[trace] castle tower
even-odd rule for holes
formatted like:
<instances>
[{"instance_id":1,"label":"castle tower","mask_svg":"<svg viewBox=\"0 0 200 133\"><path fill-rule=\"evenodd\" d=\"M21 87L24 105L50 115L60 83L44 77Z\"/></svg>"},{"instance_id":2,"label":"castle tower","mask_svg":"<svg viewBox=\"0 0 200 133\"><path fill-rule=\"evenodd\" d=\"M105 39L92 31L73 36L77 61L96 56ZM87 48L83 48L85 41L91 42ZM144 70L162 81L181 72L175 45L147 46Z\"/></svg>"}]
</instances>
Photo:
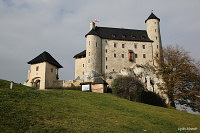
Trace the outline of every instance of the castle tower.
<instances>
[{"instance_id":1,"label":"castle tower","mask_svg":"<svg viewBox=\"0 0 200 133\"><path fill-rule=\"evenodd\" d=\"M160 27L159 25L160 19L153 14L153 12L152 12L149 17L145 20L147 33L149 38L153 41L155 42L152 43L153 49L153 58L158 57L162 56L161 55L162 45L160 31ZM154 61L154 65L156 65L155 59Z\"/></svg>"},{"instance_id":2,"label":"castle tower","mask_svg":"<svg viewBox=\"0 0 200 133\"><path fill-rule=\"evenodd\" d=\"M86 76L86 78L93 78L99 74L101 74L102 68L102 55L101 55L102 53L101 38L98 36L97 27L95 27L95 23L93 22L91 22L90 25L90 31L86 36L86 65L87 69L85 74Z\"/></svg>"},{"instance_id":3,"label":"castle tower","mask_svg":"<svg viewBox=\"0 0 200 133\"><path fill-rule=\"evenodd\" d=\"M29 60L28 64L31 64L30 69L29 71L28 69L28 79L25 83L25 85L36 88L37 89L45 89L53 86L58 80L58 69L63 67L47 52L45 51L30 61Z\"/></svg>"}]
</instances>

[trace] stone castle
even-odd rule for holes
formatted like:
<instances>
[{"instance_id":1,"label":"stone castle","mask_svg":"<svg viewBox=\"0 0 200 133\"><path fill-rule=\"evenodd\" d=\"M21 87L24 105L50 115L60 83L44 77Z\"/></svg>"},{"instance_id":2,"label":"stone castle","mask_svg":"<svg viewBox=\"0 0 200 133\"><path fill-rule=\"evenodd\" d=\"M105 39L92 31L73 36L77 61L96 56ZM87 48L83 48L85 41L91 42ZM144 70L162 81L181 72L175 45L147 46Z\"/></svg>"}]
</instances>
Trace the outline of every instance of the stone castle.
<instances>
[{"instance_id":1,"label":"stone castle","mask_svg":"<svg viewBox=\"0 0 200 133\"><path fill-rule=\"evenodd\" d=\"M86 39L86 50L83 51L74 56L75 60L75 79L78 80L88 81L92 80L100 75L108 75L112 80L112 76L121 73L124 69L131 68L137 65L143 65L148 64L152 66L156 65L155 58L160 56L160 52L162 48L161 38L160 33L160 27L159 25L160 19L152 13L145 21L146 25L146 30L139 30L118 28L102 27L97 27L94 22L90 22L90 31L85 35Z\"/></svg>"},{"instance_id":2,"label":"stone castle","mask_svg":"<svg viewBox=\"0 0 200 133\"><path fill-rule=\"evenodd\" d=\"M152 13L145 21L146 25L146 30L141 30L118 28L105 27L101 27L95 26L94 22L90 22L90 31L85 35L86 41L86 50L79 53L74 56L75 60L75 79L66 82L62 80L58 80L58 69L62 67L49 53L45 52L41 54L32 60L27 63L32 65L28 73L28 79L25 83L25 85L32 86L42 89L56 87L76 86L83 85L81 86L87 85L89 86L97 84L106 84L111 85L112 80L118 75L126 75L135 74L136 76L140 76L141 80L146 84L148 90L154 91L158 93L160 92L156 83L161 82L152 71L148 70L141 66L149 65L150 66L157 66L155 59L155 56L159 58L161 54L162 46L159 22L161 20ZM106 92L102 90L96 92Z\"/></svg>"}]
</instances>

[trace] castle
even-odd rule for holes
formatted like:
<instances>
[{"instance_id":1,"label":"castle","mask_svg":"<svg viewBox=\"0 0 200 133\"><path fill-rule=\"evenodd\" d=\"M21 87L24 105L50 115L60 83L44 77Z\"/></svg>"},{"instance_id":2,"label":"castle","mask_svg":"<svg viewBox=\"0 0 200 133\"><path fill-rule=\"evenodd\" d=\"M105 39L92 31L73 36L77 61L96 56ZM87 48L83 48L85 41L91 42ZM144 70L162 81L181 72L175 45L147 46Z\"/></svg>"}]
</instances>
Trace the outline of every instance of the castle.
<instances>
[{"instance_id":1,"label":"castle","mask_svg":"<svg viewBox=\"0 0 200 133\"><path fill-rule=\"evenodd\" d=\"M81 80L85 82L94 80L94 78L103 75L109 75L111 80L114 73L114 75L121 73L122 70L126 68L132 68L137 65L143 65L148 64L152 66L156 66L155 57L160 57L160 52L162 47L159 22L161 20L152 13L151 13L149 17L145 20L146 26L146 30L125 29L121 28L99 27L95 26L95 23L93 22L90 23L90 31L85 35L86 39L86 50L79 53L74 56L75 60L75 80Z\"/></svg>"},{"instance_id":2,"label":"castle","mask_svg":"<svg viewBox=\"0 0 200 133\"><path fill-rule=\"evenodd\" d=\"M70 80L66 82L63 80L58 80L58 69L62 67L49 53L45 52L41 54L32 60L27 63L32 65L28 73L28 79L25 83L25 85L32 86L41 89L56 87L77 86L81 85L82 87L87 89L93 87L93 91L104 93L107 84L110 85L114 78L118 75L128 75L133 73L138 76L140 74L141 79L146 85L148 90L159 93L157 83L162 82L152 72L143 68L138 66L150 65L151 66L157 66L155 59L155 57L160 58L162 47L159 22L161 20L152 13L145 21L146 25L146 30L125 29L121 28L101 27L95 26L94 22L90 22L90 31L85 35L86 41L86 50L79 53L74 56L75 60L75 80Z\"/></svg>"}]
</instances>

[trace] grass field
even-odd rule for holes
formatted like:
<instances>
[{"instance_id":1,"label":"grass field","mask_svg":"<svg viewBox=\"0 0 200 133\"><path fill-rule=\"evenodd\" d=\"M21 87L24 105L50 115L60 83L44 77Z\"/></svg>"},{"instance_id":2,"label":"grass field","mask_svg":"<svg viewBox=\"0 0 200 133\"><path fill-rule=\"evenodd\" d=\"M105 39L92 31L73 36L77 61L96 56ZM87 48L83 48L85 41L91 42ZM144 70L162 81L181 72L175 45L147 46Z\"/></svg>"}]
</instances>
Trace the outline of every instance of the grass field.
<instances>
[{"instance_id":1,"label":"grass field","mask_svg":"<svg viewBox=\"0 0 200 133\"><path fill-rule=\"evenodd\" d=\"M131 132L160 132L169 133L178 132L178 128L198 128L193 132L200 132L200 115L190 114L173 109L169 109L133 102L116 97L110 94L102 94L87 92L64 90L51 90L41 91L32 89L15 83L13 91L9 89L9 82L4 80L0 80L0 132L20 132L18 133L27 132L76 132L124 132L122 133ZM186 130L181 132L187 132Z\"/></svg>"}]
</instances>

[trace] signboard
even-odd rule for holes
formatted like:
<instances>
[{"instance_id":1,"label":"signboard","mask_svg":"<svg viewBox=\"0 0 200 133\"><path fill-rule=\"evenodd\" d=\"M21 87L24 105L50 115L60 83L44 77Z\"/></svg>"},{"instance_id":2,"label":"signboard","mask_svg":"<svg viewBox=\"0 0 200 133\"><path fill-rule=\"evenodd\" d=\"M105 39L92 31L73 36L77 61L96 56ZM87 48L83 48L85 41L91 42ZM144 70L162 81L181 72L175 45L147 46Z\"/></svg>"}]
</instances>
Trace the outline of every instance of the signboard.
<instances>
[{"instance_id":1,"label":"signboard","mask_svg":"<svg viewBox=\"0 0 200 133\"><path fill-rule=\"evenodd\" d=\"M87 85L82 85L82 91L90 91L90 84L85 84Z\"/></svg>"}]
</instances>

